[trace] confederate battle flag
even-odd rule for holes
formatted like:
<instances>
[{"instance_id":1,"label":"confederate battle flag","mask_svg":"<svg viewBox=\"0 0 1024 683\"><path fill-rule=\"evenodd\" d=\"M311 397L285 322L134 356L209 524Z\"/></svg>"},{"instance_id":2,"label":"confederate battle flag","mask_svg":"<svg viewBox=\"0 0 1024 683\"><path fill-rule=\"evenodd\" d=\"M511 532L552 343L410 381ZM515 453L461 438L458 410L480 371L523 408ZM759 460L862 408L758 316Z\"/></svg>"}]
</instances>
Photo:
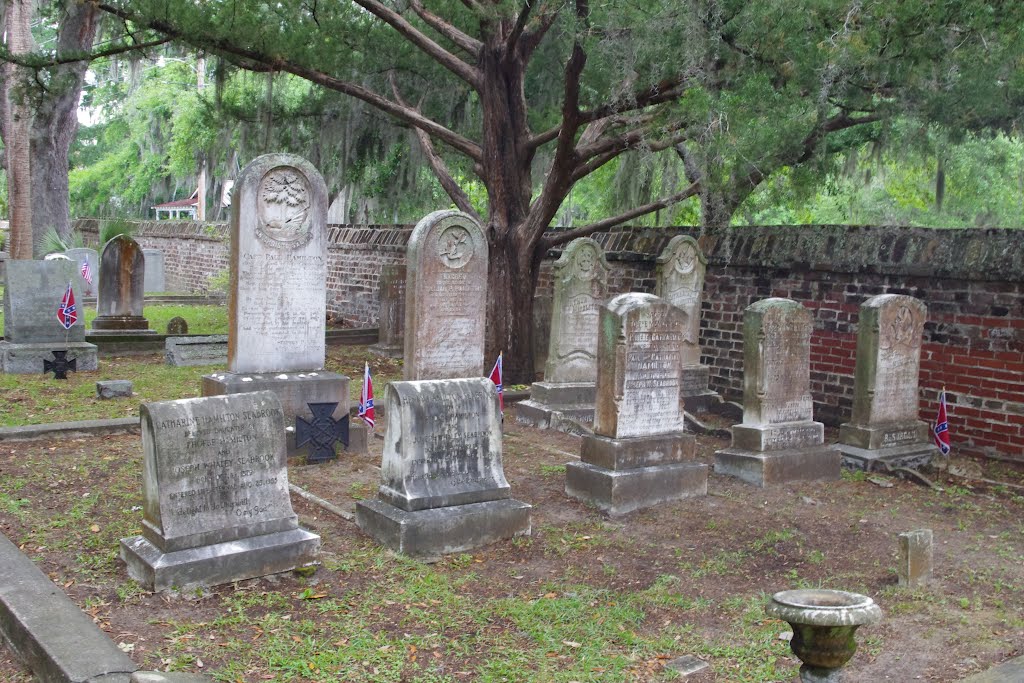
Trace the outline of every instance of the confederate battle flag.
<instances>
[{"instance_id":1,"label":"confederate battle flag","mask_svg":"<svg viewBox=\"0 0 1024 683\"><path fill-rule=\"evenodd\" d=\"M949 455L951 448L951 443L947 417L947 410L945 389L939 394L939 406L935 424L933 429L935 442L943 455Z\"/></svg>"},{"instance_id":2,"label":"confederate battle flag","mask_svg":"<svg viewBox=\"0 0 1024 683\"><path fill-rule=\"evenodd\" d=\"M364 420L371 430L375 427L375 414L372 382L371 375L368 363L364 364L364 375L361 395L358 410L358 417Z\"/></svg>"},{"instance_id":3,"label":"confederate battle flag","mask_svg":"<svg viewBox=\"0 0 1024 683\"><path fill-rule=\"evenodd\" d=\"M77 321L77 313L75 301L71 283L69 282L67 289L57 310L57 317L62 326L67 330Z\"/></svg>"},{"instance_id":4,"label":"confederate battle flag","mask_svg":"<svg viewBox=\"0 0 1024 683\"><path fill-rule=\"evenodd\" d=\"M489 378L495 385L499 400L500 409L503 411L504 406L503 399L502 370L502 354L500 352L489 376Z\"/></svg>"}]
</instances>

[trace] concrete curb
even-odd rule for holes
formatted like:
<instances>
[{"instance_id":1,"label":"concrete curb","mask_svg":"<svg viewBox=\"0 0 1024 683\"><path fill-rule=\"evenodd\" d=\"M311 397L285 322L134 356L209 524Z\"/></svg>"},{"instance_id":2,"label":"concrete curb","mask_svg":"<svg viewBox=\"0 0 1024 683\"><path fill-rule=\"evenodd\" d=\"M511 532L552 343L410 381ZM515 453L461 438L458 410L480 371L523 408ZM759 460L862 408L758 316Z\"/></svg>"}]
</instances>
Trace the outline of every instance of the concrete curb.
<instances>
[{"instance_id":1,"label":"concrete curb","mask_svg":"<svg viewBox=\"0 0 1024 683\"><path fill-rule=\"evenodd\" d=\"M52 423L14 427L0 428L0 442L9 441L22 441L33 440L51 437L62 437L86 435L139 433L140 422L138 417L131 417L104 420L92 420Z\"/></svg>"},{"instance_id":2,"label":"concrete curb","mask_svg":"<svg viewBox=\"0 0 1024 683\"><path fill-rule=\"evenodd\" d=\"M986 671L971 676L961 681L961 683L1009 683L1015 681L1024 681L1024 656L1020 656L1009 660Z\"/></svg>"}]
</instances>

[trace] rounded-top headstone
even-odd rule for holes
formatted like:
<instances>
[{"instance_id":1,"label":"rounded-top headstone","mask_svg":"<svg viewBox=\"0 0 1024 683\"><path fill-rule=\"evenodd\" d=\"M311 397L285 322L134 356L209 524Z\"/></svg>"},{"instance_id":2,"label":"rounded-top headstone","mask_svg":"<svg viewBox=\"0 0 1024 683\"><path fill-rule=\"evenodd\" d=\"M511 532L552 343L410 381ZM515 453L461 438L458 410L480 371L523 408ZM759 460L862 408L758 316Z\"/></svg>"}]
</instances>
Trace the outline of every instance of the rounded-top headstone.
<instances>
[{"instance_id":1,"label":"rounded-top headstone","mask_svg":"<svg viewBox=\"0 0 1024 683\"><path fill-rule=\"evenodd\" d=\"M170 336L184 335L188 334L188 330L189 330L187 321L183 317L175 316L168 321L166 330L166 334Z\"/></svg>"},{"instance_id":2,"label":"rounded-top headstone","mask_svg":"<svg viewBox=\"0 0 1024 683\"><path fill-rule=\"evenodd\" d=\"M83 292L85 296L94 296L98 289L97 285L98 281L100 262L98 252L94 249L83 247L76 247L65 251L64 253L77 264L78 270L77 278L79 285L78 289ZM87 281L82 274L82 268L88 262L88 271L92 282Z\"/></svg>"},{"instance_id":3,"label":"rounded-top headstone","mask_svg":"<svg viewBox=\"0 0 1024 683\"><path fill-rule=\"evenodd\" d=\"M807 421L813 419L813 407L809 381L810 340L813 324L811 312L796 301L784 298L770 298L756 302L747 308L744 313L744 424L761 425Z\"/></svg>"},{"instance_id":4,"label":"rounded-top headstone","mask_svg":"<svg viewBox=\"0 0 1024 683\"><path fill-rule=\"evenodd\" d=\"M484 372L484 337L487 303L488 247L483 230L473 218L459 211L435 211L422 219L414 228L407 247L407 267L404 345L404 378L408 380L443 379L481 376Z\"/></svg>"},{"instance_id":5,"label":"rounded-top headstone","mask_svg":"<svg viewBox=\"0 0 1024 683\"><path fill-rule=\"evenodd\" d=\"M545 382L560 383L595 382L597 374L597 333L600 310L607 297L607 282L609 267L599 243L590 238L577 238L568 244L554 265L554 290L548 352L544 375Z\"/></svg>"},{"instance_id":6,"label":"rounded-top headstone","mask_svg":"<svg viewBox=\"0 0 1024 683\"><path fill-rule=\"evenodd\" d=\"M655 294L681 309L686 315L683 352L685 365L699 365L700 359L699 337L702 297L707 261L696 239L687 235L678 235L672 238L657 260L657 272Z\"/></svg>"},{"instance_id":7,"label":"rounded-top headstone","mask_svg":"<svg viewBox=\"0 0 1024 683\"><path fill-rule=\"evenodd\" d=\"M116 235L105 244L100 257L100 281L97 308L97 317L141 317L143 313L143 305L144 291L143 287L145 266L143 253L139 244L128 235Z\"/></svg>"},{"instance_id":8,"label":"rounded-top headstone","mask_svg":"<svg viewBox=\"0 0 1024 683\"><path fill-rule=\"evenodd\" d=\"M228 370L235 373L320 370L325 362L326 289L326 186L320 173L306 159L290 154L268 154L256 158L243 169L234 187L231 223L231 285L229 299L229 335Z\"/></svg>"}]
</instances>

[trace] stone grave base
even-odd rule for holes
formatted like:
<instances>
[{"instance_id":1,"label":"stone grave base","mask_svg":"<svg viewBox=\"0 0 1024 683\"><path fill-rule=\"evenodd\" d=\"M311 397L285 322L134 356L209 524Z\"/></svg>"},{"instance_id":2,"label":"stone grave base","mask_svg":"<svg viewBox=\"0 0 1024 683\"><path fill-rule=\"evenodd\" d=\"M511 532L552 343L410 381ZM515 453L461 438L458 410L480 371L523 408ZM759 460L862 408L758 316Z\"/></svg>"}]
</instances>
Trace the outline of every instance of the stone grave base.
<instances>
[{"instance_id":1,"label":"stone grave base","mask_svg":"<svg viewBox=\"0 0 1024 683\"><path fill-rule=\"evenodd\" d=\"M566 465L566 495L592 505L612 516L621 515L654 505L707 494L708 466L701 463L688 462L621 470L612 470L581 462L571 462Z\"/></svg>"},{"instance_id":2,"label":"stone grave base","mask_svg":"<svg viewBox=\"0 0 1024 683\"><path fill-rule=\"evenodd\" d=\"M99 316L94 319L88 332L89 335L127 335L156 334L155 330L150 330L148 320L140 316Z\"/></svg>"},{"instance_id":3,"label":"stone grave base","mask_svg":"<svg viewBox=\"0 0 1024 683\"><path fill-rule=\"evenodd\" d=\"M876 463L882 462L891 467L897 467L918 468L929 465L934 457L940 453L937 447L932 443L925 442L877 449L866 449L841 443L835 445L842 455L842 465L850 469L871 471L875 469Z\"/></svg>"},{"instance_id":4,"label":"stone grave base","mask_svg":"<svg viewBox=\"0 0 1024 683\"><path fill-rule=\"evenodd\" d=\"M339 403L332 418L338 420L349 413L349 377L335 373L324 371L307 372L257 373L222 373L202 376L202 397L270 390L281 400L286 427L294 428L296 415L311 421L313 417L308 407L308 403ZM362 425L362 421L350 420L350 444L347 452L365 453L367 441L364 428L362 438L353 438L352 432L357 430L357 425ZM296 450L295 445L294 429L287 432L287 451L289 457L304 453L309 449L305 446ZM357 449L360 443L362 450Z\"/></svg>"},{"instance_id":5,"label":"stone grave base","mask_svg":"<svg viewBox=\"0 0 1024 683\"><path fill-rule=\"evenodd\" d=\"M710 404L717 403L720 399L717 393L709 389L709 379L710 371L709 367L702 365L687 365L682 367L681 388L680 396L684 399L685 410L691 413L705 412Z\"/></svg>"},{"instance_id":6,"label":"stone grave base","mask_svg":"<svg viewBox=\"0 0 1024 683\"><path fill-rule=\"evenodd\" d=\"M165 361L168 366L188 366L223 365L227 363L228 349L228 335L210 335L206 336L185 337L181 336L168 336L165 340Z\"/></svg>"},{"instance_id":7,"label":"stone grave base","mask_svg":"<svg viewBox=\"0 0 1024 683\"><path fill-rule=\"evenodd\" d=\"M317 563L321 538L301 528L284 531L200 547L164 553L147 539L141 536L121 539L120 557L127 563L129 576L148 590L157 592L169 589L198 585L210 586L282 572Z\"/></svg>"},{"instance_id":8,"label":"stone grave base","mask_svg":"<svg viewBox=\"0 0 1024 683\"><path fill-rule=\"evenodd\" d=\"M531 385L530 399L516 404L516 418L518 423L525 424L542 429L557 429L563 417L578 423L592 424L594 420L594 406L597 386L593 383L555 383L537 382Z\"/></svg>"},{"instance_id":9,"label":"stone grave base","mask_svg":"<svg viewBox=\"0 0 1024 683\"><path fill-rule=\"evenodd\" d=\"M404 346L392 344L391 345L378 343L369 346L368 350L376 355L389 358L402 358L404 354Z\"/></svg>"},{"instance_id":10,"label":"stone grave base","mask_svg":"<svg viewBox=\"0 0 1024 683\"><path fill-rule=\"evenodd\" d=\"M42 343L34 344L0 341L0 369L3 373L14 374L43 374L43 360L53 360L52 351L57 350L68 350L67 359L76 359L76 371L93 371L98 369L97 345L85 342L55 343Z\"/></svg>"},{"instance_id":11,"label":"stone grave base","mask_svg":"<svg viewBox=\"0 0 1024 683\"><path fill-rule=\"evenodd\" d=\"M762 487L770 485L795 481L822 480L836 480L840 478L840 452L833 445L818 445L809 447L772 451L759 452L733 447L717 451L715 455L714 473L737 477L746 482Z\"/></svg>"},{"instance_id":12,"label":"stone grave base","mask_svg":"<svg viewBox=\"0 0 1024 683\"><path fill-rule=\"evenodd\" d=\"M531 505L512 499L504 499L410 512L391 505L378 499L357 501L355 520L360 529L388 548L405 555L424 558L436 558L446 554L466 551L494 542L531 533Z\"/></svg>"},{"instance_id":13,"label":"stone grave base","mask_svg":"<svg viewBox=\"0 0 1024 683\"><path fill-rule=\"evenodd\" d=\"M877 424L873 425L862 425L851 423L841 424L838 442L861 449L873 450L906 445L915 445L919 447L924 444L931 443L932 437L930 425L926 422L914 420L910 422Z\"/></svg>"},{"instance_id":14,"label":"stone grave base","mask_svg":"<svg viewBox=\"0 0 1024 683\"><path fill-rule=\"evenodd\" d=\"M741 423L732 427L732 447L736 449L763 452L787 450L795 450L817 447L824 443L824 426L821 422L805 421L779 423L767 425L750 425Z\"/></svg>"}]
</instances>

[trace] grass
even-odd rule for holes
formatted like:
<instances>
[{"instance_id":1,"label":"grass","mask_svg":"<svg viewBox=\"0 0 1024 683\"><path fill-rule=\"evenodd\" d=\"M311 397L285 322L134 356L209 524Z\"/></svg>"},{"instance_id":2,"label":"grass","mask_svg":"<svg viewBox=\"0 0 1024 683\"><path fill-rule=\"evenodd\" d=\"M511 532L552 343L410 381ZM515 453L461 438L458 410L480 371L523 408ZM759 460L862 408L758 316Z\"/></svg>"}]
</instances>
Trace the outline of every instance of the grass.
<instances>
[{"instance_id":1,"label":"grass","mask_svg":"<svg viewBox=\"0 0 1024 683\"><path fill-rule=\"evenodd\" d=\"M195 306L155 304L144 306L143 315L149 322L150 329L162 334L166 332L167 324L173 317L182 317L188 322L190 334L228 334L227 306L213 305ZM76 324L85 326L86 334L90 334L91 324L97 315L96 307L79 304L79 311L84 313L84 321L81 316ZM3 329L4 314L0 309L0 329ZM55 313L59 300L53 304ZM58 324L54 316L54 325Z\"/></svg>"}]
</instances>

